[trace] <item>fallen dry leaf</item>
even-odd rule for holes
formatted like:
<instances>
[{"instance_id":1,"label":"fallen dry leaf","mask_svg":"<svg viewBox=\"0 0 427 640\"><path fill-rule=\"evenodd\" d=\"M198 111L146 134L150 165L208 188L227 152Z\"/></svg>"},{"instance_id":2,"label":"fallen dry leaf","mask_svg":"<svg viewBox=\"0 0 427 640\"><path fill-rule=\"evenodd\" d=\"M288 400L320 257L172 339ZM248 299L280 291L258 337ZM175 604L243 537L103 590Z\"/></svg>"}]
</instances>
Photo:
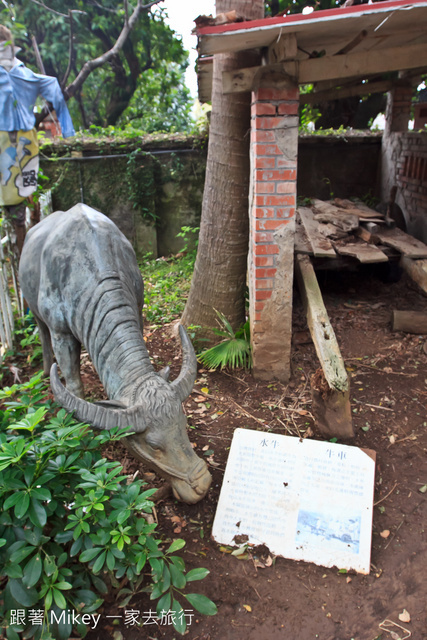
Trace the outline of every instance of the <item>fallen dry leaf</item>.
<instances>
[{"instance_id":1,"label":"fallen dry leaf","mask_svg":"<svg viewBox=\"0 0 427 640\"><path fill-rule=\"evenodd\" d=\"M170 518L170 519L175 525L174 529L173 530L175 534L177 534L181 533L182 529L187 526L187 522L182 518L179 516L175 515Z\"/></svg>"},{"instance_id":2,"label":"fallen dry leaf","mask_svg":"<svg viewBox=\"0 0 427 640\"><path fill-rule=\"evenodd\" d=\"M411 619L409 612L405 609L404 608L403 612L398 615L398 617L401 622L408 623L412 620Z\"/></svg>"},{"instance_id":3,"label":"fallen dry leaf","mask_svg":"<svg viewBox=\"0 0 427 640\"><path fill-rule=\"evenodd\" d=\"M202 414L206 412L207 410L207 409L206 405L202 404L199 405L200 408L192 412L194 414Z\"/></svg>"}]
</instances>

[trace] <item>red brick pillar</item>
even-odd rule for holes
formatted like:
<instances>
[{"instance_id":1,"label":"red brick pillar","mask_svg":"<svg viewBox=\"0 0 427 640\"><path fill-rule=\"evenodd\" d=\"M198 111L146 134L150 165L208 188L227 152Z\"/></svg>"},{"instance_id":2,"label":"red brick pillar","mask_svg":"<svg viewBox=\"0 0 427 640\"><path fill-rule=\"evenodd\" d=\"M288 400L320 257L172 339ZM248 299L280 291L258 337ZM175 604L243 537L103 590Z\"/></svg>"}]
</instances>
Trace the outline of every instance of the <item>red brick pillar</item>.
<instances>
[{"instance_id":1,"label":"red brick pillar","mask_svg":"<svg viewBox=\"0 0 427 640\"><path fill-rule=\"evenodd\" d=\"M249 280L251 335L253 354L254 376L263 379L277 378L286 382L290 375L290 358L292 315L293 268L296 192L299 93L297 87L289 90L260 89L252 94L251 118L251 189L249 210L250 224L249 257Z\"/></svg>"},{"instance_id":2,"label":"red brick pillar","mask_svg":"<svg viewBox=\"0 0 427 640\"><path fill-rule=\"evenodd\" d=\"M403 192L399 185L398 166L404 164L406 158L402 154L402 142L404 137L408 135L408 122L410 118L411 108L411 102L413 91L412 85L410 80L403 78L399 78L396 82L392 90L388 92L386 112L386 120L384 132L382 139L381 178L381 198L385 201L389 201L392 188L396 185L399 187L396 196L396 202L404 211L408 209Z\"/></svg>"},{"instance_id":3,"label":"red brick pillar","mask_svg":"<svg viewBox=\"0 0 427 640\"><path fill-rule=\"evenodd\" d=\"M396 83L392 90L388 93L386 113L386 133L401 131L406 132L408 129L408 124L411 114L413 88L410 80L400 79Z\"/></svg>"}]
</instances>

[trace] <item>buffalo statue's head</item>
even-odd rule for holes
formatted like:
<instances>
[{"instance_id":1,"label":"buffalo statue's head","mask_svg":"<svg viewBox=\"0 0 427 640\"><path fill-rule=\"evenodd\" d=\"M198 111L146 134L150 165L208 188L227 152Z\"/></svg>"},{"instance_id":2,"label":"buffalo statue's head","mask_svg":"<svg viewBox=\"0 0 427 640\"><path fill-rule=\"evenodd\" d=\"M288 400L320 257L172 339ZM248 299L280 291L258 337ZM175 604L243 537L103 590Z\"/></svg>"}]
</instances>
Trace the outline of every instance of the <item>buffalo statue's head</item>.
<instances>
[{"instance_id":1,"label":"buffalo statue's head","mask_svg":"<svg viewBox=\"0 0 427 640\"><path fill-rule=\"evenodd\" d=\"M167 372L156 373L153 369L133 382L128 403L109 401L105 403L93 404L79 398L66 389L60 382L56 364L51 368L51 386L56 399L66 410L74 412L77 419L99 429L111 429L118 426L128 428L132 434L125 438L125 445L137 458L171 482L173 493L177 499L190 504L198 502L205 496L211 483L211 476L205 462L196 455L190 443L186 428L187 422L182 407L182 403L192 391L197 371L197 362L193 347L183 327L179 327L183 351L183 364L179 376L172 382L167 382Z\"/></svg>"}]
</instances>

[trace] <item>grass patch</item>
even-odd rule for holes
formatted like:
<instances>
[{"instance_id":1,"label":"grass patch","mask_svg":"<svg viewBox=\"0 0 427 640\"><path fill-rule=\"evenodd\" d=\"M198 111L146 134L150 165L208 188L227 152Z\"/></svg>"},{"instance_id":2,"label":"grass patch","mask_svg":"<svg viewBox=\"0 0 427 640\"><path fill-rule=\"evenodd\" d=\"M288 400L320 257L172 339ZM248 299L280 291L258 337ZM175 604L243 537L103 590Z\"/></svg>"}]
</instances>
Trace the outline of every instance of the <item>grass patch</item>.
<instances>
[{"instance_id":1,"label":"grass patch","mask_svg":"<svg viewBox=\"0 0 427 640\"><path fill-rule=\"evenodd\" d=\"M141 272L144 282L144 300L143 315L146 322L152 325L162 325L174 321L182 315L189 292L192 274L194 269L195 253L188 253L178 257L154 259L146 259L140 265Z\"/></svg>"}]
</instances>

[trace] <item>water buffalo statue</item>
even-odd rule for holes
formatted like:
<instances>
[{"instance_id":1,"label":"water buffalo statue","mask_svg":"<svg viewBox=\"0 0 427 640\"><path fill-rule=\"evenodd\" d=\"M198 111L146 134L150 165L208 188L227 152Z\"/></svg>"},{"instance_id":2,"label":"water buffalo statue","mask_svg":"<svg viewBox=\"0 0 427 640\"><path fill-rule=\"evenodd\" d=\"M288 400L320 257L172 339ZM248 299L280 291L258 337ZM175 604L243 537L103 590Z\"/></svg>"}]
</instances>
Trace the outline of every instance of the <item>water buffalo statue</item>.
<instances>
[{"instance_id":1,"label":"water buffalo statue","mask_svg":"<svg viewBox=\"0 0 427 640\"><path fill-rule=\"evenodd\" d=\"M110 429L117 426L128 427L134 434L127 436L124 441L131 452L170 482L176 498L187 503L195 503L205 496L212 481L205 462L196 455L189 442L182 403L191 393L196 376L197 365L195 353L184 328L180 326L183 360L181 372L173 382L168 382L168 368L156 373L151 363L142 335L143 283L132 246L110 219L86 205L78 204L66 212L53 213L31 229L27 235L20 262L19 278L23 294L39 326L45 373L50 372L52 390L57 401L80 420L99 429ZM80 345L86 347L110 400L95 404L85 401L80 374ZM66 388L60 383L54 353L66 382Z\"/></svg>"}]
</instances>

